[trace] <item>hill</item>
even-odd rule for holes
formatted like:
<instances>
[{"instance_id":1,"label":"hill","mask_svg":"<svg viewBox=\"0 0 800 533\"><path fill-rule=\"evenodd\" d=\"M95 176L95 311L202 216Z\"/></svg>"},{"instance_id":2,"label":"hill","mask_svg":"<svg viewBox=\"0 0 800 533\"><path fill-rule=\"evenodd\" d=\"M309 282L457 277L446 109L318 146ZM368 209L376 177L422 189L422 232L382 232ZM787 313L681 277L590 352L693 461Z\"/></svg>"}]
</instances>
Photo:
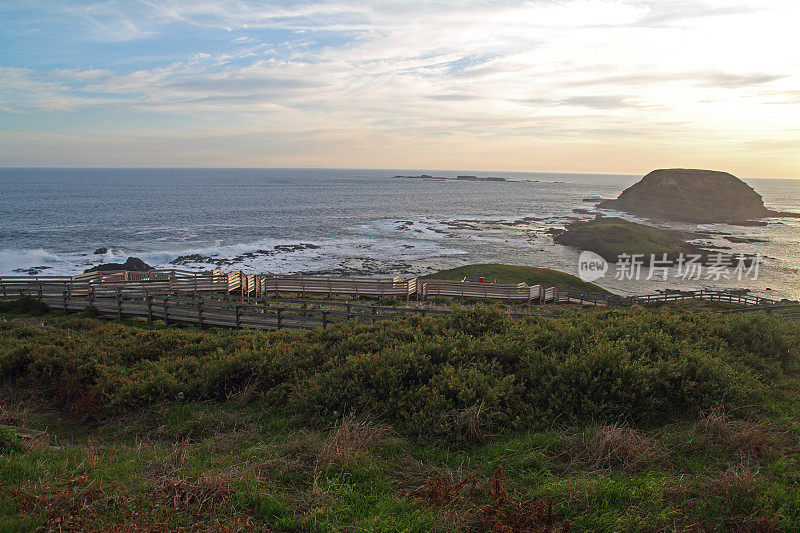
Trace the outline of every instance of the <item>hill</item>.
<instances>
[{"instance_id":1,"label":"hill","mask_svg":"<svg viewBox=\"0 0 800 533\"><path fill-rule=\"evenodd\" d=\"M465 278L470 279L475 279L479 277L484 277L486 281L495 281L499 283L525 283L529 285L536 285L553 286L591 292L608 292L596 284L585 282L575 276L555 270L537 267L499 264L473 264L446 270L422 276L419 279L443 279L459 281Z\"/></svg>"}]
</instances>

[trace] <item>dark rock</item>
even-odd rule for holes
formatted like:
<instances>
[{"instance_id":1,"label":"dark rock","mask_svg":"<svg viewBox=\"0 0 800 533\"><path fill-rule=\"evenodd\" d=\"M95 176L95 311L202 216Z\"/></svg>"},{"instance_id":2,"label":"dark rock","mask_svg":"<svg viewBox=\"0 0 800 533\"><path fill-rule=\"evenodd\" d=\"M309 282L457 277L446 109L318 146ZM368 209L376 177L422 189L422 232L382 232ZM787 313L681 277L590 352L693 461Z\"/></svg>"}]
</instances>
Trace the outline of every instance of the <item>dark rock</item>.
<instances>
[{"instance_id":1,"label":"dark rock","mask_svg":"<svg viewBox=\"0 0 800 533\"><path fill-rule=\"evenodd\" d=\"M762 197L744 182L727 172L693 169L660 169L649 173L638 182L624 191L617 199L600 202L597 207L622 211L649 218L697 223L726 223L749 224L752 219L783 215L765 208Z\"/></svg>"},{"instance_id":2,"label":"dark rock","mask_svg":"<svg viewBox=\"0 0 800 533\"><path fill-rule=\"evenodd\" d=\"M100 271L98 272L115 271L125 271L144 272L153 270L153 268L140 259L133 257L129 257L125 263L106 263L94 266L84 271L86 273Z\"/></svg>"},{"instance_id":3,"label":"dark rock","mask_svg":"<svg viewBox=\"0 0 800 533\"><path fill-rule=\"evenodd\" d=\"M498 177L480 177L472 175L460 175L455 178L456 181L486 181L499 182L503 182L508 181L504 178Z\"/></svg>"},{"instance_id":4,"label":"dark rock","mask_svg":"<svg viewBox=\"0 0 800 533\"><path fill-rule=\"evenodd\" d=\"M743 237L729 236L727 235L722 237L725 239L733 243L765 243L770 241L764 239L747 237Z\"/></svg>"},{"instance_id":5,"label":"dark rock","mask_svg":"<svg viewBox=\"0 0 800 533\"><path fill-rule=\"evenodd\" d=\"M101 247L97 249L93 252L96 255L106 254L108 252L108 248L102 247Z\"/></svg>"},{"instance_id":6,"label":"dark rock","mask_svg":"<svg viewBox=\"0 0 800 533\"><path fill-rule=\"evenodd\" d=\"M21 268L13 270L13 272L18 273L22 273L30 276L34 276L40 273L44 270L53 268L49 266L35 266L33 267L25 268Z\"/></svg>"}]
</instances>

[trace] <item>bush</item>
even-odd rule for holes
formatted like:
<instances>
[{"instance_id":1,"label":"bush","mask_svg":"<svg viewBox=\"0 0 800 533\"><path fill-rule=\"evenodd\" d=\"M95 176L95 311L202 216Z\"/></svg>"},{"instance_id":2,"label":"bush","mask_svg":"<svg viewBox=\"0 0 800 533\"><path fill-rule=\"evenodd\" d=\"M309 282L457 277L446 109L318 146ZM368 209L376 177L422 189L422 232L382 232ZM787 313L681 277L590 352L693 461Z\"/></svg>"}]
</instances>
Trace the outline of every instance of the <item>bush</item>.
<instances>
[{"instance_id":1,"label":"bush","mask_svg":"<svg viewBox=\"0 0 800 533\"><path fill-rule=\"evenodd\" d=\"M23 448L21 440L11 428L4 427L0 426L0 455L9 454L13 452L18 452L23 450Z\"/></svg>"},{"instance_id":2,"label":"bush","mask_svg":"<svg viewBox=\"0 0 800 533\"><path fill-rule=\"evenodd\" d=\"M378 305L388 307L395 307L401 305L402 303L398 298L390 296L386 297L383 297L378 300Z\"/></svg>"},{"instance_id":3,"label":"bush","mask_svg":"<svg viewBox=\"0 0 800 533\"><path fill-rule=\"evenodd\" d=\"M8 301L0 301L0 312L18 314L24 314L36 316L41 316L49 313L50 309L46 304L36 299L29 296L22 296L16 299Z\"/></svg>"},{"instance_id":4,"label":"bush","mask_svg":"<svg viewBox=\"0 0 800 533\"><path fill-rule=\"evenodd\" d=\"M243 391L289 412L320 421L333 421L348 413L369 411L409 435L459 435L472 440L501 430L590 421L604 422L661 423L670 418L694 416L714 408L742 408L797 365L798 325L761 314L721 315L704 312L635 309L569 313L560 316L513 319L495 307L456 310L450 317L413 317L371 325L341 324L324 330L275 332L181 329L148 329L74 315L53 328L41 329L13 323L1 324L0 380L44 392L65 408L78 405L87 416L130 411L173 398L182 392L187 400L224 400Z\"/></svg>"}]
</instances>

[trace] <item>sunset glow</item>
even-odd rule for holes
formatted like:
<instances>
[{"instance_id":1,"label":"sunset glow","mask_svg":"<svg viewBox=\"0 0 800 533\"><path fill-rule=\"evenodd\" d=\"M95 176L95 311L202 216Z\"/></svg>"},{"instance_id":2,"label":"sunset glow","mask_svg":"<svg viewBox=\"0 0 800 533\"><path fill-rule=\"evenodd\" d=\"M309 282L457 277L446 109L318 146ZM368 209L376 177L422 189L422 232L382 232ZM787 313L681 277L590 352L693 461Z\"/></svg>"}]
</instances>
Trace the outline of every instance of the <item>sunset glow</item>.
<instances>
[{"instance_id":1,"label":"sunset glow","mask_svg":"<svg viewBox=\"0 0 800 533\"><path fill-rule=\"evenodd\" d=\"M341 3L148 1L133 2L7 2L0 5L0 165L316 167L481 169L640 173L661 167L698 167L725 170L744 177L800 177L800 39L796 27L800 12L797 1L631 1L581 0L526 2L405 2Z\"/></svg>"}]
</instances>

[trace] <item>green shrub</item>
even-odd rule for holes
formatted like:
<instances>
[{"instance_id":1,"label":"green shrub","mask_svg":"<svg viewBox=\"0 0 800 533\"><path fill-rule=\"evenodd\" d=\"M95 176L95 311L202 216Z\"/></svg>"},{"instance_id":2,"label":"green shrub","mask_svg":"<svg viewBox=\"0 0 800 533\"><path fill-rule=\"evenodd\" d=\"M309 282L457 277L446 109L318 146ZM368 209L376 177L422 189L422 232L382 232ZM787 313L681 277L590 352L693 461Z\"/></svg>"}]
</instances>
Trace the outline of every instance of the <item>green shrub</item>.
<instances>
[{"instance_id":1,"label":"green shrub","mask_svg":"<svg viewBox=\"0 0 800 533\"><path fill-rule=\"evenodd\" d=\"M388 307L395 307L401 305L402 303L398 298L391 296L381 297L378 301L378 305Z\"/></svg>"},{"instance_id":2,"label":"green shrub","mask_svg":"<svg viewBox=\"0 0 800 533\"><path fill-rule=\"evenodd\" d=\"M36 316L41 316L47 314L50 310L47 305L39 300L29 296L22 296L16 299L7 301L0 301L0 312L18 314L24 314Z\"/></svg>"},{"instance_id":3,"label":"green shrub","mask_svg":"<svg viewBox=\"0 0 800 533\"><path fill-rule=\"evenodd\" d=\"M18 452L24 450L21 440L11 428L0 426L0 455L9 454L13 452Z\"/></svg>"},{"instance_id":4,"label":"green shrub","mask_svg":"<svg viewBox=\"0 0 800 533\"><path fill-rule=\"evenodd\" d=\"M711 408L742 408L797 366L798 325L760 314L722 315L698 311L619 309L514 320L494 306L458 309L449 317L413 317L371 325L345 324L306 332L283 331L277 332L144 328L74 315L53 328L42 329L9 322L0 326L0 380L18 387L31 387L50 396L59 405L93 416L130 411L167 400L182 392L187 400L224 400L244 390L280 409L312 419L331 422L346 413L368 411L413 435L469 435L562 423L627 420L645 424L694 415Z\"/></svg>"}]
</instances>

